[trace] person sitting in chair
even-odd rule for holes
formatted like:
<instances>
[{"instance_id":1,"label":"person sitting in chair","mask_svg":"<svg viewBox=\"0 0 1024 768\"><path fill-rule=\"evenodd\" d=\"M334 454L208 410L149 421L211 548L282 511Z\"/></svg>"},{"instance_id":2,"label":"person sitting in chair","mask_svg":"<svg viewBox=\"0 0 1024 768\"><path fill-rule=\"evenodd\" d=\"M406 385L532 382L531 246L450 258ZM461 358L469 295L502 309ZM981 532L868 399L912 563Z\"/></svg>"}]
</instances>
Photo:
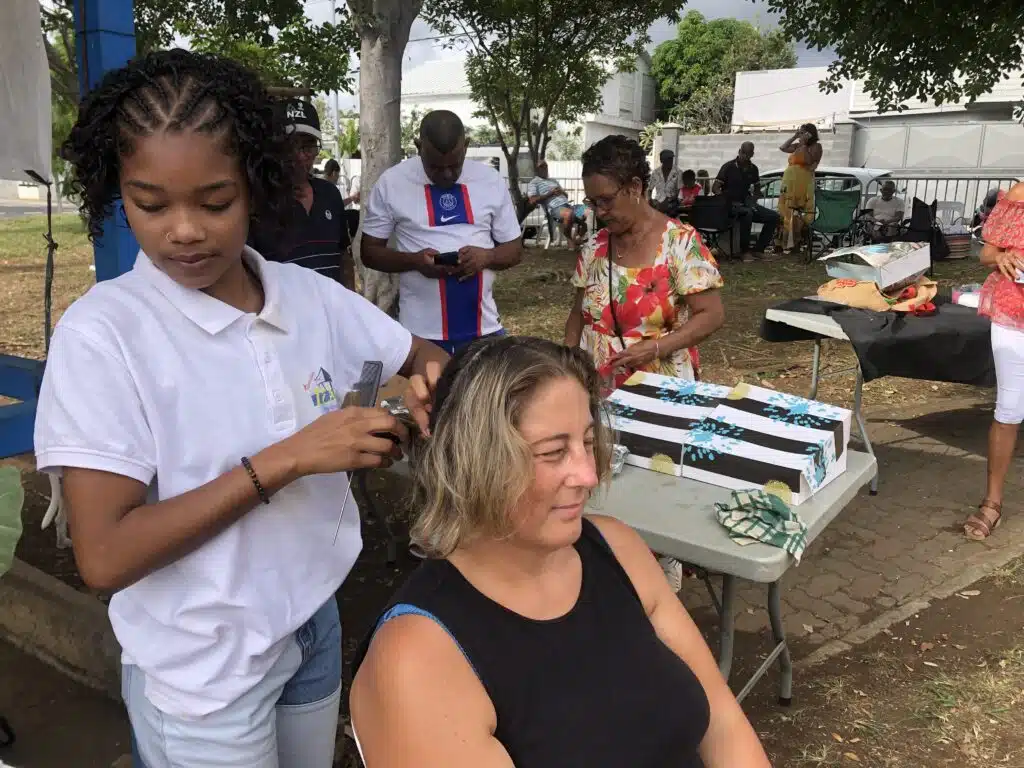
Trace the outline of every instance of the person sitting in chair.
<instances>
[{"instance_id":1,"label":"person sitting in chair","mask_svg":"<svg viewBox=\"0 0 1024 768\"><path fill-rule=\"evenodd\" d=\"M535 338L480 339L459 352L440 378L430 413L429 435L414 471L416 520L411 534L429 555L393 597L356 655L350 704L352 728L365 765L370 768L587 766L591 768L670 766L682 768L770 768L768 758L700 632L637 532L613 518L585 513L590 493L608 477L612 438L602 414L601 381L586 351ZM614 205L639 206L622 194Z\"/></svg>"},{"instance_id":2,"label":"person sitting in chair","mask_svg":"<svg viewBox=\"0 0 1024 768\"><path fill-rule=\"evenodd\" d=\"M697 181L697 174L692 170L687 170L682 173L681 178L681 185L679 189L679 200L680 208L684 209L688 209L692 207L695 199L704 193L703 188Z\"/></svg>"},{"instance_id":3,"label":"person sitting in chair","mask_svg":"<svg viewBox=\"0 0 1024 768\"><path fill-rule=\"evenodd\" d=\"M868 201L865 215L869 218L868 234L872 241L877 243L890 241L897 235L904 216L905 206L903 199L896 196L896 184L890 180L882 184L879 195Z\"/></svg>"},{"instance_id":4,"label":"person sitting in chair","mask_svg":"<svg viewBox=\"0 0 1024 768\"><path fill-rule=\"evenodd\" d=\"M748 141L742 144L736 158L724 164L719 171L713 185L713 194L723 194L731 205L740 230L740 244L744 262L766 259L766 252L774 237L780 218L778 213L761 205L757 202L761 195L760 179L758 166L752 162L755 151L754 143ZM751 244L752 223L762 223L762 228L752 251Z\"/></svg>"},{"instance_id":5,"label":"person sitting in chair","mask_svg":"<svg viewBox=\"0 0 1024 768\"><path fill-rule=\"evenodd\" d=\"M680 191L682 184L682 176L680 170L675 165L675 154L670 150L664 150L659 154L660 166L651 173L650 187L649 194L652 205L658 210L672 218L677 218L680 206Z\"/></svg>"},{"instance_id":6,"label":"person sitting in chair","mask_svg":"<svg viewBox=\"0 0 1024 768\"><path fill-rule=\"evenodd\" d=\"M536 175L529 183L527 193L528 203L531 208L539 205L544 209L549 221L552 226L557 226L566 238L570 240L577 207L571 204L566 193L557 180L550 178L547 162L542 160L536 166Z\"/></svg>"}]
</instances>

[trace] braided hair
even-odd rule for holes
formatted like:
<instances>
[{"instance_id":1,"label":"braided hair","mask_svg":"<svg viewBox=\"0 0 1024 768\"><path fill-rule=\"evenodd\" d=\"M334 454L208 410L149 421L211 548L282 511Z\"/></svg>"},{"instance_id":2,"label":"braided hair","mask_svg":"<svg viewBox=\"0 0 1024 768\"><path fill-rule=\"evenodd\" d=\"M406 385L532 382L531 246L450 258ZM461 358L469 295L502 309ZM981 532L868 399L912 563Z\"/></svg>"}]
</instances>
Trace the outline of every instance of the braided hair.
<instances>
[{"instance_id":1,"label":"braided hair","mask_svg":"<svg viewBox=\"0 0 1024 768\"><path fill-rule=\"evenodd\" d=\"M191 131L225 139L225 151L238 158L249 189L251 219L274 226L285 226L292 203L292 157L281 120L273 108L273 101L256 74L236 62L214 55L176 49L151 53L135 59L124 67L109 72L81 104L78 117L60 153L71 166L69 190L80 197L91 241L101 236L104 220L112 214L115 202L120 198L121 158L132 154L137 140L161 132Z\"/></svg>"}]
</instances>

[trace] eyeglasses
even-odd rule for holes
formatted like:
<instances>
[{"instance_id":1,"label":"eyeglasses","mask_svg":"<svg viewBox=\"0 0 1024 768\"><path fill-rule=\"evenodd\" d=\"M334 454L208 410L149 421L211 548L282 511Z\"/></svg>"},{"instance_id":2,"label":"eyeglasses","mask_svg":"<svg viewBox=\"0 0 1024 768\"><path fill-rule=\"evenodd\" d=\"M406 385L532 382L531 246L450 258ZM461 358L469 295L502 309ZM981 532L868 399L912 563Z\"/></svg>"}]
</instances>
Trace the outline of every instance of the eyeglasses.
<instances>
[{"instance_id":1,"label":"eyeglasses","mask_svg":"<svg viewBox=\"0 0 1024 768\"><path fill-rule=\"evenodd\" d=\"M625 186L621 185L611 194L598 196L594 198L584 198L583 204L596 209L606 210L610 209Z\"/></svg>"}]
</instances>

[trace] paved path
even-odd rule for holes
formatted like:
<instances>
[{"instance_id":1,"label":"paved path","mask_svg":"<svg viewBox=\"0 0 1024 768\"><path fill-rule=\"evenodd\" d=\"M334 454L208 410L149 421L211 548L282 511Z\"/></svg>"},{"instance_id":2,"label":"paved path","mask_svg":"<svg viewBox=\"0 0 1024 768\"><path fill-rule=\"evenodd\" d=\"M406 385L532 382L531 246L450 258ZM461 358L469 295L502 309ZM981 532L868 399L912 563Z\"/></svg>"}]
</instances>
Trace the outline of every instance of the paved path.
<instances>
[{"instance_id":1,"label":"paved path","mask_svg":"<svg viewBox=\"0 0 1024 768\"><path fill-rule=\"evenodd\" d=\"M910 415L874 414L868 426L881 468L879 494L873 498L864 491L808 549L801 565L790 570L784 578L783 607L787 631L794 640L797 660L830 639L863 640L863 627L879 617L920 600L980 568L997 567L1024 552L1024 513L1013 501L1024 488L1024 465L1020 453L1011 475L1006 516L1002 525L986 543L969 542L963 538L960 525L984 493L986 436L993 409L984 403L985 390L979 390L979 400L945 403L946 411L918 412ZM738 631L756 634L762 646L767 637L766 589L745 583L739 590ZM706 616L711 606L700 581L694 579L684 585L682 600L697 616Z\"/></svg>"}]
</instances>

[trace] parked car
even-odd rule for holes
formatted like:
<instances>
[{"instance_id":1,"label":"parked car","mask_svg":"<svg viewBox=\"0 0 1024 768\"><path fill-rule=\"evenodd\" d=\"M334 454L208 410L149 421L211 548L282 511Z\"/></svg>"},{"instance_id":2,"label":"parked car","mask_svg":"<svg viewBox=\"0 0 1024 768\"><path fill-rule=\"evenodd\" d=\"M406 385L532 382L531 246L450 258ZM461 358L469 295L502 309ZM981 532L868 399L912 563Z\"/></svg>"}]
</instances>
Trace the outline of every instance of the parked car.
<instances>
[{"instance_id":1,"label":"parked car","mask_svg":"<svg viewBox=\"0 0 1024 768\"><path fill-rule=\"evenodd\" d=\"M820 166L815 170L816 184L818 188L838 191L850 189L860 184L865 201L877 193L879 185L871 182L894 178L891 171L880 169ZM782 178L785 169L778 169L761 174L761 182L763 197L760 204L776 210L780 194Z\"/></svg>"}]
</instances>

